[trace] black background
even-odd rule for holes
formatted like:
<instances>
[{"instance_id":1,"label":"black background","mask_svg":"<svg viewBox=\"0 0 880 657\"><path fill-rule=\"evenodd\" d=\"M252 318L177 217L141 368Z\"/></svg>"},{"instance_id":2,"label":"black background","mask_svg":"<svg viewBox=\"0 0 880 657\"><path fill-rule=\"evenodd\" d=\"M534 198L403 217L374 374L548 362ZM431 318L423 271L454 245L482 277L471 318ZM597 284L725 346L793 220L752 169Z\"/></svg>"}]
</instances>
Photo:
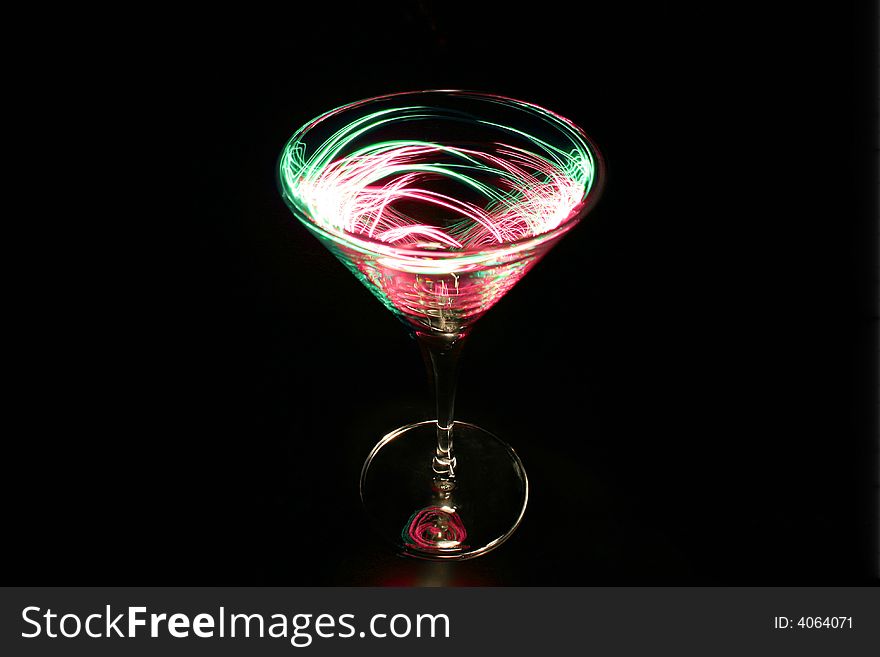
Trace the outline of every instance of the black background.
<instances>
[{"instance_id":1,"label":"black background","mask_svg":"<svg viewBox=\"0 0 880 657\"><path fill-rule=\"evenodd\" d=\"M877 562L874 135L875 15L843 5L832 13L770 12L758 6L682 8L614 3L481 8L474 3L403 2L350 8L334 3L298 13L112 16L112 29L77 14L78 26L30 22L33 69L16 69L29 91L18 102L36 118L34 158L24 171L39 182L21 222L37 232L36 247L19 275L21 339L9 347L25 366L11 370L13 421L7 456L7 579L22 584L215 584L318 585L863 584L874 580ZM463 357L457 416L495 431L518 450L531 477L532 497L523 525L501 550L471 563L434 565L400 560L370 533L359 506L356 484L362 459L385 431L430 415L429 387L416 346L394 318L291 217L274 187L275 158L292 131L320 112L365 96L422 88L467 88L526 98L584 125L608 158L608 185L597 209L478 324Z\"/></svg>"}]
</instances>

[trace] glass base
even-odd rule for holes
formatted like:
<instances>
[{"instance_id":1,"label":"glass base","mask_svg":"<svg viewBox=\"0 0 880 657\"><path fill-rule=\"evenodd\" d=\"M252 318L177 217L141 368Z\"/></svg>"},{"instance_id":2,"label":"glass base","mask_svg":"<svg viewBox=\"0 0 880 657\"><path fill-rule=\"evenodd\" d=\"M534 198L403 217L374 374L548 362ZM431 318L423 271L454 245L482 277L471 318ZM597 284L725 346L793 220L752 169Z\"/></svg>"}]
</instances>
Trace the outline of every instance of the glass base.
<instances>
[{"instance_id":1,"label":"glass base","mask_svg":"<svg viewBox=\"0 0 880 657\"><path fill-rule=\"evenodd\" d=\"M404 555L433 560L465 560L486 554L503 543L520 524L528 501L528 480L520 459L508 445L492 434L472 424L455 421L453 429L453 447L456 464L454 479L438 475L431 467L437 444L436 421L430 420L404 426L389 433L374 447L363 466L360 485L361 499L376 529Z\"/></svg>"}]
</instances>

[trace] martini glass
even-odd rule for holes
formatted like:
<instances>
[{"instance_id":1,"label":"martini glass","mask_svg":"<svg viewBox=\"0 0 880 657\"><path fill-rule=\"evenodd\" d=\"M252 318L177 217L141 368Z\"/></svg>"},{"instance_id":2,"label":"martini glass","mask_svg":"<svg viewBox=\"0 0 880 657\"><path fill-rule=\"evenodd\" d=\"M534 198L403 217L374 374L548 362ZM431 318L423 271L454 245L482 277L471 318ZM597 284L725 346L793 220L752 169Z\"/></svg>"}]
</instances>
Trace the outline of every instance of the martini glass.
<instances>
[{"instance_id":1,"label":"martini glass","mask_svg":"<svg viewBox=\"0 0 880 657\"><path fill-rule=\"evenodd\" d=\"M434 383L437 419L410 424L384 435L366 459L359 482L362 501L376 528L406 555L435 560L465 559L483 555L503 543L520 524L528 501L529 485L523 465L513 449L488 431L453 418L459 353L474 323L513 286L592 208L601 190L604 167L599 151L580 128L561 116L530 103L493 95L458 91L425 91L387 95L349 104L319 116L298 130L285 146L279 160L279 189L292 212L411 332L420 345Z\"/></svg>"}]
</instances>

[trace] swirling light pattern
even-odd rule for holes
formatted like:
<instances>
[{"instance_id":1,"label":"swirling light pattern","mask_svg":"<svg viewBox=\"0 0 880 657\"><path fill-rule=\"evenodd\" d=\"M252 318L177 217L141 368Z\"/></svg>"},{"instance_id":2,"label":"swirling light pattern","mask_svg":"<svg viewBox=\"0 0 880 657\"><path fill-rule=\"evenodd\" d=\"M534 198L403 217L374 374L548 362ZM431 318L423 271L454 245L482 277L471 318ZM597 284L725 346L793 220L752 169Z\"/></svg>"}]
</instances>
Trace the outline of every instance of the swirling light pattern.
<instances>
[{"instance_id":1,"label":"swirling light pattern","mask_svg":"<svg viewBox=\"0 0 880 657\"><path fill-rule=\"evenodd\" d=\"M463 549L467 547L464 543L467 537L467 533L460 518L453 508L441 506L431 506L420 510L413 514L403 531L402 538L405 545L411 545L420 549L429 551L436 550L440 551L444 550Z\"/></svg>"},{"instance_id":2,"label":"swirling light pattern","mask_svg":"<svg viewBox=\"0 0 880 657\"><path fill-rule=\"evenodd\" d=\"M546 109L511 99L460 92L424 92L362 101L320 116L295 134L282 152L279 171L282 193L295 213L389 308L417 325L452 331L486 311L549 249L551 234L579 212L595 181L597 165L593 150L575 125ZM468 102L430 103L430 95ZM494 120L498 113L509 122Z\"/></svg>"}]
</instances>

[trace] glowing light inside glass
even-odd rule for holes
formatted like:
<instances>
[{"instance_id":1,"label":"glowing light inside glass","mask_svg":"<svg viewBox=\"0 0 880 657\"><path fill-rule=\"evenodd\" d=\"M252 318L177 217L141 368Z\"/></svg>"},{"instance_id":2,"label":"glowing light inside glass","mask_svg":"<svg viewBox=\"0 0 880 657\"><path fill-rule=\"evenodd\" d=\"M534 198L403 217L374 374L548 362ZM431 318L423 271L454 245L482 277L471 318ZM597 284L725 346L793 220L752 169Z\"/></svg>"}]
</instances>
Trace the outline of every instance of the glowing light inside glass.
<instances>
[{"instance_id":1,"label":"glowing light inside glass","mask_svg":"<svg viewBox=\"0 0 880 657\"><path fill-rule=\"evenodd\" d=\"M456 330L488 309L525 274L546 249L541 240L578 213L594 182L596 166L592 150L582 135L568 120L537 106L505 98L479 95L479 102L528 117L527 125L538 126L540 134L483 117L470 106L419 104L419 94L403 94L398 105L370 110L370 101L356 103L325 114L298 131L283 149L279 172L283 194L296 215L392 310L415 324L441 330ZM439 125L444 127L443 138L413 138ZM334 126L316 138L315 127Z\"/></svg>"},{"instance_id":2,"label":"glowing light inside glass","mask_svg":"<svg viewBox=\"0 0 880 657\"><path fill-rule=\"evenodd\" d=\"M464 543L467 537L467 533L461 520L453 508L438 506L430 506L414 513L407 524L402 534L404 544L411 545L427 551L466 547Z\"/></svg>"}]
</instances>

